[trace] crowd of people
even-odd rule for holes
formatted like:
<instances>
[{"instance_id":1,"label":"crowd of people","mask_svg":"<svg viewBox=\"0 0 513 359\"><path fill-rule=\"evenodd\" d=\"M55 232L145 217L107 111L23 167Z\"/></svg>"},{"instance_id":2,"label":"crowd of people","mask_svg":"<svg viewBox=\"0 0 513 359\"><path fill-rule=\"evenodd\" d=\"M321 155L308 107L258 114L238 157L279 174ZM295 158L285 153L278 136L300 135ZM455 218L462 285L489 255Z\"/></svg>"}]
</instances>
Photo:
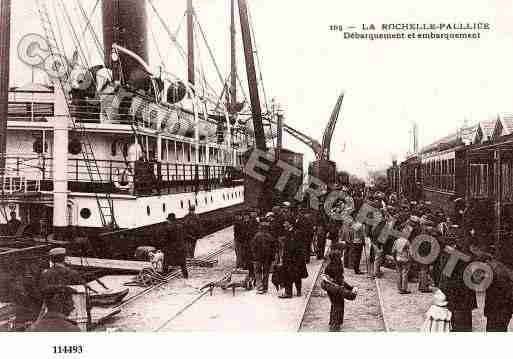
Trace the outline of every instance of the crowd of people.
<instances>
[{"instance_id":1,"label":"crowd of people","mask_svg":"<svg viewBox=\"0 0 513 359\"><path fill-rule=\"evenodd\" d=\"M323 276L328 282L328 295L332 304L330 315L330 330L339 331L343 322L344 300L353 300L357 290L344 281L344 269L353 271L357 275L365 274L372 279L382 277L384 265L397 271L397 290L400 295L409 295L413 285L418 286L418 292L433 293L433 306L426 315L428 321L442 321L426 326L432 330L472 331L472 313L477 307L477 291L466 284L464 276L468 263L477 261L488 263L493 270L493 280L484 293L485 299L484 313L487 319L486 331L507 331L513 312L513 288L509 269L499 256L480 246L477 232L465 218L469 205L460 198L454 200L454 212L448 213L436 208L429 201L411 201L395 193L388 193L355 187L339 186L335 188L349 194L346 198L337 200L327 211L321 198L320 210L294 206L286 202L266 213L253 210L236 217L234 233L237 267L246 269L255 280L258 294L267 293L269 278L279 288L284 289L278 298L292 298L294 285L297 294L301 295L301 281L308 276L306 265L312 256L329 261ZM412 249L413 239L420 235L427 235L435 239L441 249L439 254L430 264L424 264L416 260L412 253L414 249L422 258L431 252L430 243L422 243L419 248ZM445 270L454 250L462 253L469 261L458 260L450 272ZM372 209L370 216L380 219L370 224L359 217L363 204ZM404 235L395 236L387 234L385 240L381 237L387 225ZM341 212L351 217L352 221L343 220L343 216L332 216Z\"/></svg>"},{"instance_id":2,"label":"crowd of people","mask_svg":"<svg viewBox=\"0 0 513 359\"><path fill-rule=\"evenodd\" d=\"M433 293L433 306L426 312L426 320L421 329L428 331L472 331L472 313L477 307L477 292L464 281L467 263L476 261L488 263L493 272L493 279L484 292L485 301L484 314L487 319L486 331L507 331L513 312L513 290L511 270L498 254L493 254L481 247L472 224L464 219L469 206L460 199L455 200L453 213L448 215L439 209L435 210L430 202L410 201L394 193L387 194L358 187L335 187L347 195L326 206L328 195L322 197L318 210L285 202L264 213L255 209L236 216L234 226L234 242L237 268L246 270L259 295L263 295L269 292L269 281L277 288L278 298L287 299L302 295L302 281L309 276L307 264L312 256L328 260L320 280L331 302L329 321L329 331L339 331L343 325L345 300L354 300L358 291L344 280L344 270L352 270L356 276L365 274L371 279L382 277L386 273L382 269L385 265L397 271L397 290L400 295L411 294L412 283L418 285L418 292ZM79 275L64 265L65 249L55 249L50 253L52 267L40 275L40 294L47 307L28 330L77 330L65 319L73 307L70 297L72 291L64 287L85 282ZM163 271L167 272L172 266L181 266L183 278L189 278L185 259L194 257L196 242L201 236L201 222L192 205L189 213L181 222L171 213L167 219L167 223L155 237L155 248L163 252ZM413 239L421 234L435 239L441 249L440 254L428 264L418 261L412 252ZM415 251L423 257L429 253L433 244L424 243ZM468 260L449 263L454 250L464 254ZM372 221L362 220L362 210L367 218L371 217ZM395 230L395 235L390 235L390 228ZM37 316L39 306L32 311ZM449 266L451 271L444 270Z\"/></svg>"},{"instance_id":3,"label":"crowd of people","mask_svg":"<svg viewBox=\"0 0 513 359\"><path fill-rule=\"evenodd\" d=\"M513 312L513 291L511 271L505 263L510 263L498 253L494 253L493 247L487 246L479 235L478 223L471 220L468 215L471 205L459 197L454 200L451 214L435 208L429 201L409 201L393 192L387 195L382 192L367 191L364 201L373 208L373 214L379 213L380 222L371 226L365 225L365 240L369 245L368 272L371 277L383 276L382 265L389 265L397 271L397 284L398 292L403 295L411 294L411 283L418 284L418 292L433 293L433 306L428 311L426 320L435 324L424 326L432 331L449 330L458 332L473 331L472 313L477 307L477 291L469 285L468 279L478 284L486 273L480 272L466 280L465 273L468 263L487 263L493 271L493 278L488 288L483 288L485 300L484 313L487 319L486 331L507 331ZM413 240L420 235L425 235L435 239L440 249L439 253L430 264L424 264L414 258L414 251L423 258L432 252L431 244L425 242L418 248L412 249ZM387 224L405 235L397 236L387 236L386 241L378 240ZM449 264L452 255L457 250L460 258L466 258Z\"/></svg>"}]
</instances>

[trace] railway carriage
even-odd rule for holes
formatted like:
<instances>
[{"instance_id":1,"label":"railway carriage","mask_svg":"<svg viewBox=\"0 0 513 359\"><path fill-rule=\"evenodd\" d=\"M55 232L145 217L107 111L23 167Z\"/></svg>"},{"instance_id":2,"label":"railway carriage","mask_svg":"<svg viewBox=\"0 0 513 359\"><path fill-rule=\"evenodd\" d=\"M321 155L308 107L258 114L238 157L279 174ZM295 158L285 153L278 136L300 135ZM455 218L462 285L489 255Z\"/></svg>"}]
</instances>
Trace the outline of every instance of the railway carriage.
<instances>
[{"instance_id":1,"label":"railway carriage","mask_svg":"<svg viewBox=\"0 0 513 359\"><path fill-rule=\"evenodd\" d=\"M448 216L454 212L454 199L463 198L470 205L466 217L476 232L475 235L479 244L489 246L494 243L504 256L503 260L513 259L513 115L502 114L473 126L468 126L425 147L418 154L412 155L400 164L400 192L410 200L422 199L431 202L433 209L442 209Z\"/></svg>"}]
</instances>

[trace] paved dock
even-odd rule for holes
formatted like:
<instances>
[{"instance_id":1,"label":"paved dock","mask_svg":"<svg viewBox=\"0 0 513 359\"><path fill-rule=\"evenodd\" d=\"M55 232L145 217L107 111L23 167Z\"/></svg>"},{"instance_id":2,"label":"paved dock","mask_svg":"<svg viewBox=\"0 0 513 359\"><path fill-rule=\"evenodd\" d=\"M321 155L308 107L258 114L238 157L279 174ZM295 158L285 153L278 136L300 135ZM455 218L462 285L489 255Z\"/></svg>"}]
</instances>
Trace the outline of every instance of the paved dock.
<instances>
[{"instance_id":1,"label":"paved dock","mask_svg":"<svg viewBox=\"0 0 513 359\"><path fill-rule=\"evenodd\" d=\"M127 304L122 306L121 312L96 330L100 331L110 330L119 331L152 331L157 329L165 319L177 312L191 300L197 296L202 285L206 282L210 281L213 276L221 276L231 263L232 250L215 258L220 262L212 268L189 267L190 279L185 280L180 276L171 280L167 283L144 294ZM197 242L196 256L201 257L213 252L226 243L233 241L233 227L229 227L202 238ZM134 275L125 275L123 276L110 276L102 277L102 281L110 288L116 288L123 287L123 283L133 280ZM130 292L125 301L130 300L148 288L133 286L128 286Z\"/></svg>"},{"instance_id":2,"label":"paved dock","mask_svg":"<svg viewBox=\"0 0 513 359\"><path fill-rule=\"evenodd\" d=\"M390 331L407 332L415 332L419 330L425 318L425 314L431 305L433 295L430 293L423 293L418 290L418 283L409 283L409 290L413 293L406 295L399 295L397 288L397 275L396 271L383 267L384 276L376 280L381 298L385 315L385 320ZM483 313L484 309L484 294L477 294L478 308L473 311L473 331L480 332L485 331L486 325L486 318ZM513 331L513 323L510 322L509 331Z\"/></svg>"},{"instance_id":3,"label":"paved dock","mask_svg":"<svg viewBox=\"0 0 513 359\"><path fill-rule=\"evenodd\" d=\"M193 306L162 329L164 331L213 331L236 332L260 332L277 331L294 332L298 330L310 292L323 262L313 259L307 267L309 275L307 279L303 280L302 297L295 296L291 299L280 299L275 289L271 283L268 294L258 295L255 290L249 291L242 289L237 289L234 297L231 290L223 290L216 288L212 296L207 294Z\"/></svg>"}]
</instances>

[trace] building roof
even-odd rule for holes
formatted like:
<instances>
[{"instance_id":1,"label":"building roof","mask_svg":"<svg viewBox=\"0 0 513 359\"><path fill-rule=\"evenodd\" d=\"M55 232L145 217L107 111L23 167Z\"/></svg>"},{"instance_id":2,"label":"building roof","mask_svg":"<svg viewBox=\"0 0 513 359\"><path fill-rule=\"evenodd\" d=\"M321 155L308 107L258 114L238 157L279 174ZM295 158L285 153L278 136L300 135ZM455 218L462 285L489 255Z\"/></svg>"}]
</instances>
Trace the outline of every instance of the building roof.
<instances>
[{"instance_id":1,"label":"building roof","mask_svg":"<svg viewBox=\"0 0 513 359\"><path fill-rule=\"evenodd\" d=\"M476 138L478 134L479 127L479 123L470 126L462 127L459 132L460 137L463 143L468 144L472 144L476 142Z\"/></svg>"},{"instance_id":2,"label":"building roof","mask_svg":"<svg viewBox=\"0 0 513 359\"><path fill-rule=\"evenodd\" d=\"M420 153L424 153L441 150L441 148L446 147L453 147L457 145L461 142L461 136L459 131L455 132L443 137L436 141L426 146L421 149Z\"/></svg>"},{"instance_id":3,"label":"building roof","mask_svg":"<svg viewBox=\"0 0 513 359\"><path fill-rule=\"evenodd\" d=\"M501 113L496 116L498 117L497 118L496 123L494 128L493 137L495 139L502 136L508 135L513 133L513 113Z\"/></svg>"},{"instance_id":4,"label":"building roof","mask_svg":"<svg viewBox=\"0 0 513 359\"><path fill-rule=\"evenodd\" d=\"M482 135L480 142L487 141L491 139L497 122L497 119L494 115L494 117L487 120L484 120L479 123L479 127Z\"/></svg>"}]
</instances>

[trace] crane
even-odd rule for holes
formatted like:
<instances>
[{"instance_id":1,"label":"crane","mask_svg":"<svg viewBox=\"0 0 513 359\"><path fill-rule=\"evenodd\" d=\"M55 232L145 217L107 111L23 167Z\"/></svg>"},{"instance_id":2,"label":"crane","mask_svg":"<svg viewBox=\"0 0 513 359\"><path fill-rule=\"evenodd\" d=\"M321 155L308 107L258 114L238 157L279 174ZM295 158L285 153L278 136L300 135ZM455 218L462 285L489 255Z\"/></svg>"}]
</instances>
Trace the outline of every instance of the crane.
<instances>
[{"instance_id":1,"label":"crane","mask_svg":"<svg viewBox=\"0 0 513 359\"><path fill-rule=\"evenodd\" d=\"M291 127L283 123L283 130L287 133L305 144L313 150L317 161L329 161L330 155L330 150L333 133L338 120L344 96L344 91L339 96L324 132L323 137L322 144L318 141ZM271 123L275 124L278 122L273 118L270 119Z\"/></svg>"}]
</instances>

